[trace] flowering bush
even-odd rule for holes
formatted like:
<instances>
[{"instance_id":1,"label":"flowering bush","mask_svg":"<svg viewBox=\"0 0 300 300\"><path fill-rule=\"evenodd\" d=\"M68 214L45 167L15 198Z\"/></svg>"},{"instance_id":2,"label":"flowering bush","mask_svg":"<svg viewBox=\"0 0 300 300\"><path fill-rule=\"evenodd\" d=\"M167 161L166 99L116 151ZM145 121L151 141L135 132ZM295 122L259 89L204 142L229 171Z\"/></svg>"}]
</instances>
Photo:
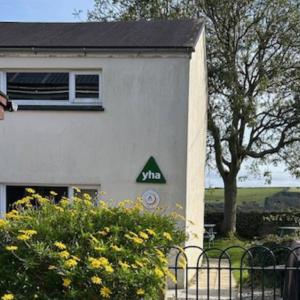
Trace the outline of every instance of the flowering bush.
<instances>
[{"instance_id":1,"label":"flowering bush","mask_svg":"<svg viewBox=\"0 0 300 300\"><path fill-rule=\"evenodd\" d=\"M171 247L184 241L185 237L183 232L176 227L176 220L172 217L144 211L139 201L124 201L116 207L109 207L105 202L92 199L87 193L70 199L64 198L56 205L54 199L56 194L52 192L51 198L45 198L28 189L28 196L18 201L13 210L6 215L6 219L0 219L0 296L3 300L20 299L88 299L158 299L159 291L164 288L166 277L174 278L168 270L168 262L166 257Z\"/></svg>"}]
</instances>

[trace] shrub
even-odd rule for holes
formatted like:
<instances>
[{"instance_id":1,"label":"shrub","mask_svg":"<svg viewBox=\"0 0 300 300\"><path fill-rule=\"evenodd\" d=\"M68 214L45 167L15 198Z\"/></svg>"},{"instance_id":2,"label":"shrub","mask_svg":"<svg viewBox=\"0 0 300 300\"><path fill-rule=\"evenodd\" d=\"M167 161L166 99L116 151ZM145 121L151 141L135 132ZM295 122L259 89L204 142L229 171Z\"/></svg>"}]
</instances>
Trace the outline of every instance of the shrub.
<instances>
[{"instance_id":1,"label":"shrub","mask_svg":"<svg viewBox=\"0 0 300 300\"><path fill-rule=\"evenodd\" d=\"M278 232L278 226L300 226L300 212L298 211L277 213L267 212L262 212L250 211L248 212L237 212L237 222L236 227L238 236L245 238L250 239L254 237L261 237L265 236L269 234L274 234ZM224 214L220 212L205 212L205 223L211 223L216 224L216 230L218 234L217 236L221 236L221 228Z\"/></svg>"},{"instance_id":2,"label":"shrub","mask_svg":"<svg viewBox=\"0 0 300 300\"><path fill-rule=\"evenodd\" d=\"M144 211L139 201L124 201L115 207L110 207L103 201L98 202L86 194L75 197L71 199L64 198L56 205L54 191L51 198L45 198L28 189L29 195L15 204L15 209L7 214L5 220L0 220L0 239L1 243L0 252L0 292L3 299L120 299L157 299L160 290L164 288L166 277L172 275L168 270L168 262L166 256L172 247L183 242L185 238L184 233L176 227L176 220L172 217Z\"/></svg>"}]
</instances>

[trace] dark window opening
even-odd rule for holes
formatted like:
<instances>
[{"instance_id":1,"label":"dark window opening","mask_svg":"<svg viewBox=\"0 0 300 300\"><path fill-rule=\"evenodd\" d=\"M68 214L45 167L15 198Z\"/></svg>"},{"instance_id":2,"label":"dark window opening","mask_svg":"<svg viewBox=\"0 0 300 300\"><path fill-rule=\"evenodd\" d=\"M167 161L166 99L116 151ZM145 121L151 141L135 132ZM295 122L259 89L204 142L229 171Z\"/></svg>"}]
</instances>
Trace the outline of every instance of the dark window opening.
<instances>
[{"instance_id":1,"label":"dark window opening","mask_svg":"<svg viewBox=\"0 0 300 300\"><path fill-rule=\"evenodd\" d=\"M99 98L99 75L84 75L79 74L75 75L75 98L84 98L88 99L93 98Z\"/></svg>"},{"instance_id":2,"label":"dark window opening","mask_svg":"<svg viewBox=\"0 0 300 300\"><path fill-rule=\"evenodd\" d=\"M7 212L13 209L13 203L14 203L19 200L28 195L26 188L30 188L34 189L37 193L44 197L50 196L50 192L53 191L57 193L57 196L55 196L55 201L58 202L63 196L67 197L68 195L68 187L46 186L6 186L6 196L7 202L6 206Z\"/></svg>"},{"instance_id":3,"label":"dark window opening","mask_svg":"<svg viewBox=\"0 0 300 300\"><path fill-rule=\"evenodd\" d=\"M27 72L8 72L7 75L7 93L11 100L69 100L69 73L65 73Z\"/></svg>"}]
</instances>

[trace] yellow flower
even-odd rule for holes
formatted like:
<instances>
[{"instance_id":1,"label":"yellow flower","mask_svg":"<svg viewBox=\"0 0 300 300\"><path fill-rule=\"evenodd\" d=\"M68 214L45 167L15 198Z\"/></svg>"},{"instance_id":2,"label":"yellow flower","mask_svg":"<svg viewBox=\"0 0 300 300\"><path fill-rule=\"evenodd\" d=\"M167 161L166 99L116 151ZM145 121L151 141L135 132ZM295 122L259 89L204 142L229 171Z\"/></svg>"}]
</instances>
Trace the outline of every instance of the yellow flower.
<instances>
[{"instance_id":1,"label":"yellow flower","mask_svg":"<svg viewBox=\"0 0 300 300\"><path fill-rule=\"evenodd\" d=\"M177 203L176 204L176 208L181 209L183 209L183 206Z\"/></svg>"},{"instance_id":2,"label":"yellow flower","mask_svg":"<svg viewBox=\"0 0 300 300\"><path fill-rule=\"evenodd\" d=\"M103 236L106 236L108 233L107 232L103 230L104 231L99 231L98 233Z\"/></svg>"},{"instance_id":3,"label":"yellow flower","mask_svg":"<svg viewBox=\"0 0 300 300\"><path fill-rule=\"evenodd\" d=\"M122 269L124 270L128 270L130 267L130 265L125 262L120 261L118 262Z\"/></svg>"},{"instance_id":4,"label":"yellow flower","mask_svg":"<svg viewBox=\"0 0 300 300\"><path fill-rule=\"evenodd\" d=\"M85 199L89 201L93 199L92 198L88 193L84 193L83 196Z\"/></svg>"},{"instance_id":5,"label":"yellow flower","mask_svg":"<svg viewBox=\"0 0 300 300\"><path fill-rule=\"evenodd\" d=\"M170 278L173 283L177 283L177 282L176 278L174 274L168 270L166 271L166 275Z\"/></svg>"},{"instance_id":6,"label":"yellow flower","mask_svg":"<svg viewBox=\"0 0 300 300\"><path fill-rule=\"evenodd\" d=\"M150 229L146 229L146 230L149 235L156 236L156 234L154 230Z\"/></svg>"},{"instance_id":7,"label":"yellow flower","mask_svg":"<svg viewBox=\"0 0 300 300\"><path fill-rule=\"evenodd\" d=\"M19 214L19 212L15 210L13 210L11 211L5 215L7 219L20 219L21 217Z\"/></svg>"},{"instance_id":8,"label":"yellow flower","mask_svg":"<svg viewBox=\"0 0 300 300\"><path fill-rule=\"evenodd\" d=\"M89 263L91 268L92 267L93 269L97 269L101 267L102 266L100 261L97 259L93 258L89 258Z\"/></svg>"},{"instance_id":9,"label":"yellow flower","mask_svg":"<svg viewBox=\"0 0 300 300\"><path fill-rule=\"evenodd\" d=\"M76 256L72 255L71 257L78 262L79 260L80 262L80 258Z\"/></svg>"},{"instance_id":10,"label":"yellow flower","mask_svg":"<svg viewBox=\"0 0 300 300\"><path fill-rule=\"evenodd\" d=\"M94 284L100 285L102 283L102 279L100 277L96 276L92 276L91 278L91 282Z\"/></svg>"},{"instance_id":11,"label":"yellow flower","mask_svg":"<svg viewBox=\"0 0 300 300\"><path fill-rule=\"evenodd\" d=\"M69 287L72 281L68 278L63 278L63 286L65 287Z\"/></svg>"},{"instance_id":12,"label":"yellow flower","mask_svg":"<svg viewBox=\"0 0 300 300\"><path fill-rule=\"evenodd\" d=\"M64 212L64 209L62 207L55 205L54 208L60 212Z\"/></svg>"},{"instance_id":13,"label":"yellow flower","mask_svg":"<svg viewBox=\"0 0 300 300\"><path fill-rule=\"evenodd\" d=\"M113 270L112 266L109 265L104 267L106 272L110 274L114 272L114 268Z\"/></svg>"},{"instance_id":14,"label":"yellow flower","mask_svg":"<svg viewBox=\"0 0 300 300\"><path fill-rule=\"evenodd\" d=\"M5 294L0 298L3 300L11 300L15 299L14 295L10 293L11 294Z\"/></svg>"},{"instance_id":15,"label":"yellow flower","mask_svg":"<svg viewBox=\"0 0 300 300\"><path fill-rule=\"evenodd\" d=\"M73 188L75 192L80 193L82 191L77 187L73 186L72 188Z\"/></svg>"},{"instance_id":16,"label":"yellow flower","mask_svg":"<svg viewBox=\"0 0 300 300\"><path fill-rule=\"evenodd\" d=\"M145 294L145 290L141 288L139 288L136 292L137 295L141 296Z\"/></svg>"},{"instance_id":17,"label":"yellow flower","mask_svg":"<svg viewBox=\"0 0 300 300\"><path fill-rule=\"evenodd\" d=\"M139 234L140 237L146 240L147 239L149 238L149 235L144 232L140 231Z\"/></svg>"},{"instance_id":18,"label":"yellow flower","mask_svg":"<svg viewBox=\"0 0 300 300\"><path fill-rule=\"evenodd\" d=\"M111 291L108 287L103 287L102 289L101 287L100 293L103 298L110 298L110 296L112 292Z\"/></svg>"},{"instance_id":19,"label":"yellow flower","mask_svg":"<svg viewBox=\"0 0 300 300\"><path fill-rule=\"evenodd\" d=\"M38 231L34 230L28 229L30 230L20 230L17 232L22 233L30 237L32 237L32 236L37 234L37 232Z\"/></svg>"},{"instance_id":20,"label":"yellow flower","mask_svg":"<svg viewBox=\"0 0 300 300\"><path fill-rule=\"evenodd\" d=\"M25 241L29 240L31 237L25 234L21 234L23 235L18 235L17 238L18 240Z\"/></svg>"},{"instance_id":21,"label":"yellow flower","mask_svg":"<svg viewBox=\"0 0 300 300\"><path fill-rule=\"evenodd\" d=\"M26 188L26 192L30 193L31 194L37 193L36 192L34 189L30 188Z\"/></svg>"},{"instance_id":22,"label":"yellow flower","mask_svg":"<svg viewBox=\"0 0 300 300\"><path fill-rule=\"evenodd\" d=\"M61 242L55 242L54 244L57 248L61 250L65 250L66 249L66 245Z\"/></svg>"},{"instance_id":23,"label":"yellow flower","mask_svg":"<svg viewBox=\"0 0 300 300\"><path fill-rule=\"evenodd\" d=\"M170 233L166 232L164 232L163 235L167 240L172 241L172 237Z\"/></svg>"},{"instance_id":24,"label":"yellow flower","mask_svg":"<svg viewBox=\"0 0 300 300\"><path fill-rule=\"evenodd\" d=\"M17 250L19 248L16 246L6 246L6 250L9 251L11 251L12 252Z\"/></svg>"},{"instance_id":25,"label":"yellow flower","mask_svg":"<svg viewBox=\"0 0 300 300\"><path fill-rule=\"evenodd\" d=\"M133 237L132 240L134 243L139 244L143 244L144 242L144 240L138 237Z\"/></svg>"},{"instance_id":26,"label":"yellow flower","mask_svg":"<svg viewBox=\"0 0 300 300\"><path fill-rule=\"evenodd\" d=\"M94 251L95 250L100 252L105 251L106 248L105 247L101 247L97 246L99 247L94 247Z\"/></svg>"},{"instance_id":27,"label":"yellow flower","mask_svg":"<svg viewBox=\"0 0 300 300\"><path fill-rule=\"evenodd\" d=\"M65 251L62 251L58 253L59 257L64 258L66 259L70 257L70 253L68 251L64 250Z\"/></svg>"},{"instance_id":28,"label":"yellow flower","mask_svg":"<svg viewBox=\"0 0 300 300\"><path fill-rule=\"evenodd\" d=\"M59 195L56 193L57 192L52 191L50 191L50 195L55 196Z\"/></svg>"},{"instance_id":29,"label":"yellow flower","mask_svg":"<svg viewBox=\"0 0 300 300\"><path fill-rule=\"evenodd\" d=\"M0 219L0 228L5 228L3 227L7 226L8 222L6 220Z\"/></svg>"},{"instance_id":30,"label":"yellow flower","mask_svg":"<svg viewBox=\"0 0 300 300\"><path fill-rule=\"evenodd\" d=\"M67 259L69 260L65 261L65 266L68 268L72 268L76 266L77 266L78 263L77 262L75 259Z\"/></svg>"},{"instance_id":31,"label":"yellow flower","mask_svg":"<svg viewBox=\"0 0 300 300\"><path fill-rule=\"evenodd\" d=\"M181 256L179 259L178 265L182 268L184 269L186 266L186 259L185 258Z\"/></svg>"},{"instance_id":32,"label":"yellow flower","mask_svg":"<svg viewBox=\"0 0 300 300\"><path fill-rule=\"evenodd\" d=\"M160 268L156 267L154 270L155 275L159 278L160 278L164 277L164 273L163 272Z\"/></svg>"},{"instance_id":33,"label":"yellow flower","mask_svg":"<svg viewBox=\"0 0 300 300\"><path fill-rule=\"evenodd\" d=\"M137 260L135 262L136 265L142 268L144 267L144 264L141 262Z\"/></svg>"},{"instance_id":34,"label":"yellow flower","mask_svg":"<svg viewBox=\"0 0 300 300\"><path fill-rule=\"evenodd\" d=\"M114 251L119 252L122 250L121 248L115 245L111 245L111 247Z\"/></svg>"}]
</instances>

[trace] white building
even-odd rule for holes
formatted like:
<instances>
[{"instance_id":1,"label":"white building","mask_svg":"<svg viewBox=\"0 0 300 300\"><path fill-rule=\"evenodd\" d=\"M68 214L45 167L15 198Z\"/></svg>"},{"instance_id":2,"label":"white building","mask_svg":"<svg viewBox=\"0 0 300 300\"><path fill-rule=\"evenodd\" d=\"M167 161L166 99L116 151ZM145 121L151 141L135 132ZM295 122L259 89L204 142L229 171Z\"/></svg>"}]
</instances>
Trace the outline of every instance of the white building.
<instances>
[{"instance_id":1,"label":"white building","mask_svg":"<svg viewBox=\"0 0 300 300\"><path fill-rule=\"evenodd\" d=\"M206 120L207 86L204 28L202 22L187 20L183 21L172 21L97 23L0 23L0 89L19 105L19 112L6 115L5 120L0 122L0 208L2 213L8 209L12 202L23 196L25 187L38 187L39 193L55 189L59 194L72 195L73 186L83 187L93 193L100 190L107 193L106 198L117 201L138 196L150 190L150 197L146 199L149 207L157 205L173 209L176 203L183 205L185 218L195 223L193 231L202 237ZM152 165L137 179L150 157L154 158L161 172Z\"/></svg>"}]
</instances>

